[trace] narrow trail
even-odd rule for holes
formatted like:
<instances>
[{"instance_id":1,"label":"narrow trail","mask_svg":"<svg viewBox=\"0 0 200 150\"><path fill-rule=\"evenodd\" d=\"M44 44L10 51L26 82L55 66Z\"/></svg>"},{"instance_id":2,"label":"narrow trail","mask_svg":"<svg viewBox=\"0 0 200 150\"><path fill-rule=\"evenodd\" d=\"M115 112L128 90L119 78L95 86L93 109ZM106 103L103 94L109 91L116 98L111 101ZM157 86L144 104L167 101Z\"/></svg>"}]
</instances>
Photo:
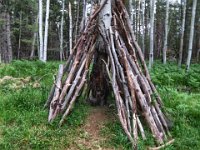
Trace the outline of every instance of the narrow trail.
<instances>
[{"instance_id":1,"label":"narrow trail","mask_svg":"<svg viewBox=\"0 0 200 150\"><path fill-rule=\"evenodd\" d=\"M103 137L100 132L106 123L113 119L115 119L114 118L110 112L109 114L109 108L107 107L93 107L90 112L86 120L84 125L80 128L80 130L79 134L76 139L70 147L69 149L74 150L111 150L114 148L105 148L105 146L104 144L106 140L106 137Z\"/></svg>"}]
</instances>

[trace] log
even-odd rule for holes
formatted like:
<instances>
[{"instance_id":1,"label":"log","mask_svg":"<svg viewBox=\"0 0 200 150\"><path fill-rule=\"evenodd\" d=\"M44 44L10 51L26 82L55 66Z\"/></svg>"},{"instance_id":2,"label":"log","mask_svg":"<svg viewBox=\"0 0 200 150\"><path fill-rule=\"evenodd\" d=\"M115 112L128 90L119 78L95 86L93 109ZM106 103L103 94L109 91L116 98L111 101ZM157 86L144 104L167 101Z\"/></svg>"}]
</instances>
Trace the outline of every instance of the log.
<instances>
[{"instance_id":1,"label":"log","mask_svg":"<svg viewBox=\"0 0 200 150\"><path fill-rule=\"evenodd\" d=\"M115 102L119 120L121 126L132 145L133 149L137 149L139 136L138 133L140 133L143 140L148 139L145 135L145 124L150 130L158 146L154 148L149 148L154 150L162 148L172 143L171 136L169 129L167 114L163 110L164 105L161 98L152 82L140 47L135 38L125 6L121 0L113 0L112 6L112 15L110 10L108 14L100 12L109 8L111 3L107 3L108 0L104 0L101 4L94 7L94 10L88 19L85 27L74 45L73 52L69 57L64 67L60 65L55 85L54 83L45 106L49 106L49 121L53 121L58 114L62 116L59 125L63 125L79 96L84 91L82 90L95 92L97 86L105 87L101 84L109 84L114 94ZM96 86L89 86L85 85L87 79L98 79L97 74L96 77L94 71L103 73L106 72L105 79L95 81ZM108 19L107 23L103 25L103 22L99 27L99 20L102 21L102 16L98 16L102 14L110 16L103 16ZM93 94L95 100L100 95L104 95L103 90L99 90L100 94ZM98 52L100 48L105 52L103 58ZM90 96L89 92L84 95ZM91 71L88 70L93 66ZM98 65L98 68L93 67ZM141 119L145 121L140 122ZM169 141L168 142L164 144L165 141ZM92 78L87 78L89 76Z\"/></svg>"}]
</instances>

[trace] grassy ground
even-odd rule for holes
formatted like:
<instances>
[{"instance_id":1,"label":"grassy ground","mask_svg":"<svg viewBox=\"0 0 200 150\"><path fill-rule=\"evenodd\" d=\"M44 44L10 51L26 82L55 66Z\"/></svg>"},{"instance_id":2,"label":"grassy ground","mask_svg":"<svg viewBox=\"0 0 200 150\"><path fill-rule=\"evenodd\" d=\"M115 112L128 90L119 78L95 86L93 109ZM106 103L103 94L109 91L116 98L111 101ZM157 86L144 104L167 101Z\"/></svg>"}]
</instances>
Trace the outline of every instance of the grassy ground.
<instances>
[{"instance_id":1,"label":"grassy ground","mask_svg":"<svg viewBox=\"0 0 200 150\"><path fill-rule=\"evenodd\" d=\"M38 61L34 62L24 61L16 61L9 65L0 65L0 149L6 150L13 149L34 149L38 150L45 149L57 149L61 150L71 146L80 134L80 128L84 125L89 112L92 108L85 103L83 99L77 102L72 114L68 118L64 126L59 129L57 125L59 120L57 120L52 124L47 124L47 110L42 109L46 100L53 81L53 76L56 72L59 63L51 62L44 64ZM166 110L170 115L174 123L171 133L175 139L175 143L165 149L170 150L174 150L178 149L185 150L195 150L200 149L200 93L200 64L192 65L190 73L185 73L185 69L179 69L178 71L176 64L171 63L164 67L162 64L157 63L151 72L152 78L166 106ZM130 149L130 144L124 135L116 116L113 120L107 121L101 130L100 135L106 139L101 146L116 149ZM146 145L153 145L154 142L149 133L147 136L151 138L144 142L140 140L139 145L139 149L144 150ZM108 115L114 116L115 114L114 108L112 108ZM82 149L87 149L83 147Z\"/></svg>"}]
</instances>

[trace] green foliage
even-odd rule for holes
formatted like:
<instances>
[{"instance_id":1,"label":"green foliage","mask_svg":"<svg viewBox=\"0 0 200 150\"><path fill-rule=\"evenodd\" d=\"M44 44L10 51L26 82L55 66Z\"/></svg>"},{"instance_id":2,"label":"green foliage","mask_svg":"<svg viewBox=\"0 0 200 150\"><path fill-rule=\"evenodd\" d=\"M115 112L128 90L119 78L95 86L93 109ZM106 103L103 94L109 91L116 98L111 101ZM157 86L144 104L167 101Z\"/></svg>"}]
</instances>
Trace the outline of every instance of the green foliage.
<instances>
[{"instance_id":1,"label":"green foliage","mask_svg":"<svg viewBox=\"0 0 200 150\"><path fill-rule=\"evenodd\" d=\"M185 70L185 66L183 66L183 68L178 69L178 68L176 64L172 62L163 67L162 63L156 62L153 69L152 68L151 76L153 81L157 87L176 87L178 91L194 92L198 92L200 91L199 86L200 88L200 75L199 77L200 72L200 68L199 64L192 64L192 66L190 72L186 72Z\"/></svg>"}]
</instances>

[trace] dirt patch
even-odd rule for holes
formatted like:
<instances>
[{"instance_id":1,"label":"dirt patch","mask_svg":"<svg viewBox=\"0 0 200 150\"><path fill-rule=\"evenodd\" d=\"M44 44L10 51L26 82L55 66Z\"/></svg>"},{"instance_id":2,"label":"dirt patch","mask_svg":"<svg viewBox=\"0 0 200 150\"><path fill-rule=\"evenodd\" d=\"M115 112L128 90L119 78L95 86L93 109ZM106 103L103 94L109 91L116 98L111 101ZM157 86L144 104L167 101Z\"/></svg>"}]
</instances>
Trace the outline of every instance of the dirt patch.
<instances>
[{"instance_id":1,"label":"dirt patch","mask_svg":"<svg viewBox=\"0 0 200 150\"><path fill-rule=\"evenodd\" d=\"M112 150L112 148L104 148L103 143L105 142L106 138L101 135L100 132L101 130L107 122L115 118L113 117L112 117L108 107L94 107L90 112L87 118L85 123L80 129L79 135L75 140L73 144L67 149L78 150Z\"/></svg>"}]
</instances>

